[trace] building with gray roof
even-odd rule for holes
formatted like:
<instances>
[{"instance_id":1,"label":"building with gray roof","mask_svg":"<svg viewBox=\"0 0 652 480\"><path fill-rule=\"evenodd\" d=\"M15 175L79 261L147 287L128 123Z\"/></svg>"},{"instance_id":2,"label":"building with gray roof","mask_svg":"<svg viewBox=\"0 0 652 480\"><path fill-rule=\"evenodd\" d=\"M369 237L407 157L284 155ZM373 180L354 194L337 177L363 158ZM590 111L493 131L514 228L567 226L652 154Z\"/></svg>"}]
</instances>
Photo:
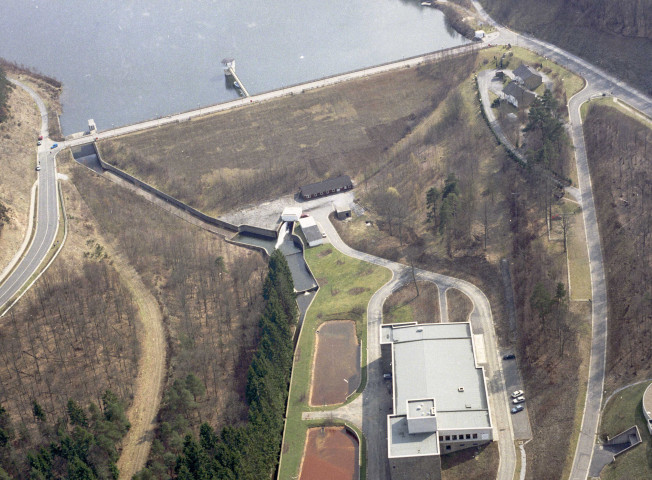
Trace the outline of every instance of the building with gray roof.
<instances>
[{"instance_id":1,"label":"building with gray roof","mask_svg":"<svg viewBox=\"0 0 652 480\"><path fill-rule=\"evenodd\" d=\"M383 325L381 329L381 346L383 373L391 373L393 392L393 414L387 417L388 435L388 457L393 480L405 478L440 478L432 475L433 468L440 464L439 455L488 443L493 440L493 430L487 396L484 369L477 365L470 322L419 324L413 322L404 324Z\"/></svg>"},{"instance_id":2,"label":"building with gray roof","mask_svg":"<svg viewBox=\"0 0 652 480\"><path fill-rule=\"evenodd\" d=\"M518 68L516 68L513 72L518 82L524 84L528 89L532 90L536 89L542 82L542 76L535 70L525 64L521 64Z\"/></svg>"},{"instance_id":3,"label":"building with gray roof","mask_svg":"<svg viewBox=\"0 0 652 480\"><path fill-rule=\"evenodd\" d=\"M327 179L321 182L305 185L300 187L300 196L304 199L314 198L337 193L354 188L351 179L348 175L340 175L340 176Z\"/></svg>"},{"instance_id":4,"label":"building with gray roof","mask_svg":"<svg viewBox=\"0 0 652 480\"><path fill-rule=\"evenodd\" d=\"M506 100L517 108L523 108L529 106L533 102L537 95L527 90L514 81L506 85L503 89L503 95Z\"/></svg>"}]
</instances>

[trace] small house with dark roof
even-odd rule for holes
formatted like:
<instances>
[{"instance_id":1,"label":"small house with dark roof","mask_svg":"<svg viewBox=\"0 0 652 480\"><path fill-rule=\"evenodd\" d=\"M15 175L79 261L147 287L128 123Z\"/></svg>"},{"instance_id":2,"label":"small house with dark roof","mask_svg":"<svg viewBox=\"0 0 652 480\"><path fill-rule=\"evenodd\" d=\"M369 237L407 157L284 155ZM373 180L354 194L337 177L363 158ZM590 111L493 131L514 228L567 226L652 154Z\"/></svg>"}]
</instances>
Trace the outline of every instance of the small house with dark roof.
<instances>
[{"instance_id":1,"label":"small house with dark roof","mask_svg":"<svg viewBox=\"0 0 652 480\"><path fill-rule=\"evenodd\" d=\"M537 88L542 82L542 76L530 67L522 63L519 67L514 70L514 74L516 78L516 81L526 86L528 89L533 90Z\"/></svg>"},{"instance_id":2,"label":"small house with dark roof","mask_svg":"<svg viewBox=\"0 0 652 480\"><path fill-rule=\"evenodd\" d=\"M352 189L353 187L352 181L348 175L343 175L332 178L319 182L300 187L300 194L303 199L310 199L337 193Z\"/></svg>"},{"instance_id":3,"label":"small house with dark roof","mask_svg":"<svg viewBox=\"0 0 652 480\"><path fill-rule=\"evenodd\" d=\"M536 96L535 94L525 89L519 85L515 82L511 82L504 87L503 91L504 99L511 103L514 107L519 108L523 108L528 106L532 103Z\"/></svg>"}]
</instances>

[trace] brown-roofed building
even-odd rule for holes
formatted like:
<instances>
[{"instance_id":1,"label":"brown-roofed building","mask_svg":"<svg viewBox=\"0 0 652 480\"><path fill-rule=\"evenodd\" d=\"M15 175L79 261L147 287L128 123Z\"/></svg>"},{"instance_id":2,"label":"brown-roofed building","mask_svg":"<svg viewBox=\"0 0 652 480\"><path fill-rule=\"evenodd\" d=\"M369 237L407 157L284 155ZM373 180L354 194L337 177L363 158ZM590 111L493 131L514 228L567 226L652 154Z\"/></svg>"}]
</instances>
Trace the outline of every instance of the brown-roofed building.
<instances>
[{"instance_id":1,"label":"brown-roofed building","mask_svg":"<svg viewBox=\"0 0 652 480\"><path fill-rule=\"evenodd\" d=\"M315 198L345 191L353 188L352 181L348 175L343 175L332 178L319 182L300 187L300 194L303 199L308 199Z\"/></svg>"}]
</instances>

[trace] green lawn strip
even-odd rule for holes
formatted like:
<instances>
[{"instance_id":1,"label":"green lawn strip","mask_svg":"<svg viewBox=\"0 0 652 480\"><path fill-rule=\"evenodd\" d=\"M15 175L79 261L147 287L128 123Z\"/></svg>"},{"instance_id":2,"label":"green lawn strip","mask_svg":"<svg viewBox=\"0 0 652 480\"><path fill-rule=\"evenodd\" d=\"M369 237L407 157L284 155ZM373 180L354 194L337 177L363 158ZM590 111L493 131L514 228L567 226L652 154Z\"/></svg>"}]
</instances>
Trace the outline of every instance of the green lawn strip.
<instances>
[{"instance_id":1,"label":"green lawn strip","mask_svg":"<svg viewBox=\"0 0 652 480\"><path fill-rule=\"evenodd\" d=\"M581 211L577 211L570 220L570 232L567 239L570 283L571 300L586 300L591 298L591 288L590 269L584 224Z\"/></svg>"},{"instance_id":2,"label":"green lawn strip","mask_svg":"<svg viewBox=\"0 0 652 480\"><path fill-rule=\"evenodd\" d=\"M313 408L308 405L316 332L319 325L327 320L346 319L355 320L357 333L361 346L362 357L361 384L356 393L347 399L350 401L362 391L366 382L366 313L367 305L372 295L392 277L389 270L347 257L333 248L330 244L326 244L306 250L305 257L308 264L320 284L320 288L304 320L295 355L288 405L288 412L285 429L285 439L282 451L279 478L294 478L298 473L303 452L308 423L301 419L302 412L314 410L330 410L341 405L324 408ZM356 289L365 288L364 292L356 294Z\"/></svg>"},{"instance_id":3,"label":"green lawn strip","mask_svg":"<svg viewBox=\"0 0 652 480\"><path fill-rule=\"evenodd\" d=\"M636 424L639 429L642 440L642 444L616 458L615 462L605 467L600 478L604 480L613 480L627 478L652 478L652 457L649 453L652 449L652 441L646 426L642 411L642 396L650 381L632 386L616 394L604 408L599 431L601 435L605 434L611 437Z\"/></svg>"},{"instance_id":4,"label":"green lawn strip","mask_svg":"<svg viewBox=\"0 0 652 480\"><path fill-rule=\"evenodd\" d=\"M383 323L388 324L401 323L410 322L414 321L413 316L413 310L411 304L403 304L392 308L389 313L389 315L384 315Z\"/></svg>"}]
</instances>

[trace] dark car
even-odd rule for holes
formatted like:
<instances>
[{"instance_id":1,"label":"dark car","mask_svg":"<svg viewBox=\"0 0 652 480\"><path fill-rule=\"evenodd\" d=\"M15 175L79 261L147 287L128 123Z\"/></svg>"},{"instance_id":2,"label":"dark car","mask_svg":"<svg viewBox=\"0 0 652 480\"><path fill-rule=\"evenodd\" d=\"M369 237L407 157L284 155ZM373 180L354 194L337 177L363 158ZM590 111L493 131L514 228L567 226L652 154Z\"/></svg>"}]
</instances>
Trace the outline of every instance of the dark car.
<instances>
[{"instance_id":1,"label":"dark car","mask_svg":"<svg viewBox=\"0 0 652 480\"><path fill-rule=\"evenodd\" d=\"M516 355L511 353L503 356L503 360L511 360L517 358L514 356Z\"/></svg>"},{"instance_id":2,"label":"dark car","mask_svg":"<svg viewBox=\"0 0 652 480\"><path fill-rule=\"evenodd\" d=\"M514 414L519 412L523 410L524 408L525 407L521 404L518 405L511 409L511 413Z\"/></svg>"}]
</instances>

